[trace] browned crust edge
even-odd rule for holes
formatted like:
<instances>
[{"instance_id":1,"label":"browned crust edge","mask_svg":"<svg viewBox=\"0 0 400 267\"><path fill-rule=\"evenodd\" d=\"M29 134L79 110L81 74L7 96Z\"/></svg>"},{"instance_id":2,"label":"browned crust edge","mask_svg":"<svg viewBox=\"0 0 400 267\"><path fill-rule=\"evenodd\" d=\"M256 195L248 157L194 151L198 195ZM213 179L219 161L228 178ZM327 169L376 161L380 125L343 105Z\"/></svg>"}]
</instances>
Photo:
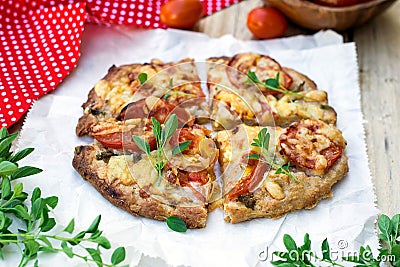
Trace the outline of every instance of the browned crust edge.
<instances>
[{"instance_id":1,"label":"browned crust edge","mask_svg":"<svg viewBox=\"0 0 400 267\"><path fill-rule=\"evenodd\" d=\"M324 176L320 177L314 176L315 177L308 176L301 182L304 187L300 195L291 198L290 196L286 199L282 201L278 201L271 199L265 201L269 205L263 205L262 200L260 204L256 204L256 210L248 208L243 204L238 201L224 202L224 220L233 224L257 218L278 218L288 213L305 208L306 209L311 209L315 207L321 199L332 197L332 186L345 177L348 172L348 158L343 154L339 160L335 164ZM321 183L312 185L309 179L321 180Z\"/></svg>"},{"instance_id":2,"label":"browned crust edge","mask_svg":"<svg viewBox=\"0 0 400 267\"><path fill-rule=\"evenodd\" d=\"M72 164L79 174L86 180L109 201L114 205L126 211L135 216L141 216L158 220L165 220L165 217L174 216L180 217L186 224L188 228L202 228L206 226L207 211L206 207L178 207L165 204L151 197L143 191L135 184L128 186L121 184L111 184L101 177L99 168L94 168L93 162L96 152L96 148L92 146L76 146ZM104 168L106 168L106 164L104 164Z\"/></svg>"}]
</instances>

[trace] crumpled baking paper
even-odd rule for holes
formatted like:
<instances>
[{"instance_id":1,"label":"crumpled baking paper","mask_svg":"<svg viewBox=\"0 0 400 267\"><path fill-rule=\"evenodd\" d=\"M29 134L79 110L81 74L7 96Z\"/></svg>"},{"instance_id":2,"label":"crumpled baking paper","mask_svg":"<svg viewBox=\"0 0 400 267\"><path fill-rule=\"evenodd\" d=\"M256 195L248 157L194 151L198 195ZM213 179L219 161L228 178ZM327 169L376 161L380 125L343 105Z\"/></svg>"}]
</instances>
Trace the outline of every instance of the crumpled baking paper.
<instances>
[{"instance_id":1,"label":"crumpled baking paper","mask_svg":"<svg viewBox=\"0 0 400 267\"><path fill-rule=\"evenodd\" d=\"M337 252L336 257L342 258L342 253L357 251L360 245L369 244L375 251L378 247L374 226L378 211L374 204L375 198L369 170L360 104L357 57L354 43L343 44L341 36L331 31L320 32L312 36L299 36L268 41L240 41L228 35L213 40L204 34L173 30L156 30L146 31L120 27L111 28L89 25L83 33L82 55L74 72L55 91L36 102L28 115L18 144L19 148L36 147L35 153L23 163L43 168L44 173L23 179L28 192L36 186L42 187L43 195L58 195L61 199L54 215L60 224L67 225L71 218L75 217L78 230L85 229L98 214L103 215L100 227L115 247L122 245L127 247L128 256L126 262L133 266L178 266L269 266L273 250L283 250L282 236L286 233L290 234L301 243L306 232L310 234L314 251L319 252L322 241L327 237L331 245L331 250ZM297 211L278 219L258 219L234 225L224 222L221 209L210 213L206 229L190 230L184 234L173 232L162 222L132 216L109 203L71 167L75 145L92 143L91 137L77 138L74 131L78 119L82 114L81 104L86 100L87 94L97 80L105 74L110 66L139 62L146 62L155 57L165 61L176 61L185 57L192 57L199 61L211 56L231 55L247 51L269 54L284 66L290 67L311 77L319 87L329 93L329 102L338 112L338 127L348 142L346 153L349 158L350 173L333 188L333 198L321 201L314 209ZM80 261L68 259L62 255L40 255L41 266L87 266ZM6 266L15 266L19 254L6 251Z\"/></svg>"}]
</instances>

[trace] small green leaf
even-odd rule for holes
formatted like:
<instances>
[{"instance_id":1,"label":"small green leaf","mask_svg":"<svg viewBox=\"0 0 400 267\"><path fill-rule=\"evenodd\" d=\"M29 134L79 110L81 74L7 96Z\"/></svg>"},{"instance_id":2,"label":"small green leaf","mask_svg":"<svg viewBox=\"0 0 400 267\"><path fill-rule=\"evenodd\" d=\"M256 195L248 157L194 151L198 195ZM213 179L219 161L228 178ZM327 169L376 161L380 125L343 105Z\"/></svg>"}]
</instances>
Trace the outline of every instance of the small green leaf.
<instances>
[{"instance_id":1,"label":"small green leaf","mask_svg":"<svg viewBox=\"0 0 400 267\"><path fill-rule=\"evenodd\" d=\"M50 196L52 197L48 197L44 199L45 203L53 209L57 206L58 202L58 197L54 196Z\"/></svg>"},{"instance_id":2,"label":"small green leaf","mask_svg":"<svg viewBox=\"0 0 400 267\"><path fill-rule=\"evenodd\" d=\"M40 244L32 239L27 239L29 240L24 240L24 244L26 249L29 251L29 255L31 256L36 254L38 251L40 247Z\"/></svg>"},{"instance_id":3,"label":"small green leaf","mask_svg":"<svg viewBox=\"0 0 400 267\"><path fill-rule=\"evenodd\" d=\"M140 149L148 155L150 155L150 147L149 143L145 141L141 138L137 136L132 136L132 138L135 143L138 147Z\"/></svg>"},{"instance_id":4,"label":"small green leaf","mask_svg":"<svg viewBox=\"0 0 400 267\"><path fill-rule=\"evenodd\" d=\"M297 250L297 246L295 242L291 236L287 234L285 234L283 238L283 240L284 244L288 251Z\"/></svg>"},{"instance_id":5,"label":"small green leaf","mask_svg":"<svg viewBox=\"0 0 400 267\"><path fill-rule=\"evenodd\" d=\"M102 235L102 231L98 230L96 231L90 235L91 240L92 239L95 239L101 236Z\"/></svg>"},{"instance_id":6,"label":"small green leaf","mask_svg":"<svg viewBox=\"0 0 400 267\"><path fill-rule=\"evenodd\" d=\"M322 252L323 256L323 259L327 260L331 260L330 257L330 249L329 244L327 239L325 239L322 244L321 247Z\"/></svg>"},{"instance_id":7,"label":"small green leaf","mask_svg":"<svg viewBox=\"0 0 400 267\"><path fill-rule=\"evenodd\" d=\"M185 223L182 219L177 216L171 216L165 219L168 227L172 230L176 232L185 232L187 231L187 227Z\"/></svg>"},{"instance_id":8,"label":"small green leaf","mask_svg":"<svg viewBox=\"0 0 400 267\"><path fill-rule=\"evenodd\" d=\"M39 267L38 260L37 258L34 263L34 267Z\"/></svg>"},{"instance_id":9,"label":"small green leaf","mask_svg":"<svg viewBox=\"0 0 400 267\"><path fill-rule=\"evenodd\" d=\"M178 154L187 149L192 141L193 140L189 140L181 143L173 149L172 154L172 156L174 156Z\"/></svg>"},{"instance_id":10,"label":"small green leaf","mask_svg":"<svg viewBox=\"0 0 400 267\"><path fill-rule=\"evenodd\" d=\"M159 146L163 143L162 130L161 125L157 119L153 117L151 117L152 125L152 129L158 145Z\"/></svg>"},{"instance_id":11,"label":"small green leaf","mask_svg":"<svg viewBox=\"0 0 400 267\"><path fill-rule=\"evenodd\" d=\"M303 250L308 251L312 250L311 249L311 241L309 237L309 235L307 232L304 237L304 241Z\"/></svg>"},{"instance_id":12,"label":"small green leaf","mask_svg":"<svg viewBox=\"0 0 400 267\"><path fill-rule=\"evenodd\" d=\"M61 246L64 252L67 256L71 258L73 257L73 253L72 248L71 248L67 245L66 241L62 241Z\"/></svg>"},{"instance_id":13,"label":"small green leaf","mask_svg":"<svg viewBox=\"0 0 400 267\"><path fill-rule=\"evenodd\" d=\"M29 221L30 219L29 213L28 212L26 208L25 208L21 205L17 205L13 208L15 212L17 217L22 218L24 220Z\"/></svg>"},{"instance_id":14,"label":"small green leaf","mask_svg":"<svg viewBox=\"0 0 400 267\"><path fill-rule=\"evenodd\" d=\"M166 100L171 96L171 94L167 94L169 93L165 94L163 98Z\"/></svg>"},{"instance_id":15,"label":"small green leaf","mask_svg":"<svg viewBox=\"0 0 400 267\"><path fill-rule=\"evenodd\" d=\"M11 196L12 192L11 189L11 185L10 180L6 177L2 179L1 188L1 198L3 199L7 199Z\"/></svg>"},{"instance_id":16,"label":"small green leaf","mask_svg":"<svg viewBox=\"0 0 400 267\"><path fill-rule=\"evenodd\" d=\"M37 198L33 203L31 210L31 218L32 216L34 220L38 220L41 216L43 212L44 204L44 202L42 198Z\"/></svg>"},{"instance_id":17,"label":"small green leaf","mask_svg":"<svg viewBox=\"0 0 400 267\"><path fill-rule=\"evenodd\" d=\"M101 267L103 266L102 261L101 254L100 256L100 251L92 248L85 248L93 260L94 261L96 262L97 266Z\"/></svg>"},{"instance_id":18,"label":"small green leaf","mask_svg":"<svg viewBox=\"0 0 400 267\"><path fill-rule=\"evenodd\" d=\"M6 222L6 214L5 216L4 212L0 211L0 231L3 230L4 227Z\"/></svg>"},{"instance_id":19,"label":"small green leaf","mask_svg":"<svg viewBox=\"0 0 400 267\"><path fill-rule=\"evenodd\" d=\"M257 83L261 83L257 76L256 76L255 72L254 72L250 70L248 70L248 81L250 81L257 84Z\"/></svg>"},{"instance_id":20,"label":"small green leaf","mask_svg":"<svg viewBox=\"0 0 400 267\"><path fill-rule=\"evenodd\" d=\"M249 155L246 155L245 158L259 160L260 158L259 154L253 154Z\"/></svg>"},{"instance_id":21,"label":"small green leaf","mask_svg":"<svg viewBox=\"0 0 400 267\"><path fill-rule=\"evenodd\" d=\"M110 249L111 247L111 245L109 241L106 237L100 236L96 238L93 241L100 245L102 247L106 249Z\"/></svg>"},{"instance_id":22,"label":"small green leaf","mask_svg":"<svg viewBox=\"0 0 400 267\"><path fill-rule=\"evenodd\" d=\"M391 249L391 254L394 255L395 255L396 259L400 259L400 244L395 244L397 245L393 245Z\"/></svg>"},{"instance_id":23,"label":"small green leaf","mask_svg":"<svg viewBox=\"0 0 400 267\"><path fill-rule=\"evenodd\" d=\"M123 247L118 247L113 253L111 259L111 263L114 265L116 265L120 263L125 259L126 253L125 248Z\"/></svg>"},{"instance_id":24,"label":"small green leaf","mask_svg":"<svg viewBox=\"0 0 400 267\"><path fill-rule=\"evenodd\" d=\"M69 222L68 226L62 231L67 232L71 234L74 230L75 224L75 223L74 219L73 219Z\"/></svg>"},{"instance_id":25,"label":"small green leaf","mask_svg":"<svg viewBox=\"0 0 400 267\"><path fill-rule=\"evenodd\" d=\"M391 220L392 228L392 232L394 236L394 240L395 239L400 235L399 229L400 231L400 214L397 214L393 216Z\"/></svg>"},{"instance_id":26,"label":"small green leaf","mask_svg":"<svg viewBox=\"0 0 400 267\"><path fill-rule=\"evenodd\" d=\"M178 120L176 114L172 114L168 119L165 124L165 128L164 130L165 132L164 137L164 141L166 141L174 134L178 127Z\"/></svg>"},{"instance_id":27,"label":"small green leaf","mask_svg":"<svg viewBox=\"0 0 400 267\"><path fill-rule=\"evenodd\" d=\"M2 127L0 130L0 139L2 139L8 135L8 132L6 127Z\"/></svg>"},{"instance_id":28,"label":"small green leaf","mask_svg":"<svg viewBox=\"0 0 400 267\"><path fill-rule=\"evenodd\" d=\"M383 214L379 217L378 222L378 226L383 235L387 236L388 238L389 239L391 231L392 231L392 227L390 218L386 215Z\"/></svg>"},{"instance_id":29,"label":"small green leaf","mask_svg":"<svg viewBox=\"0 0 400 267\"><path fill-rule=\"evenodd\" d=\"M173 78L171 78L169 82L169 87L172 88L173 86Z\"/></svg>"},{"instance_id":30,"label":"small green leaf","mask_svg":"<svg viewBox=\"0 0 400 267\"><path fill-rule=\"evenodd\" d=\"M11 179L12 180L37 174L43 171L42 170L42 169L34 167L28 166L23 166L25 167L18 168L18 170L14 173L12 174Z\"/></svg>"},{"instance_id":31,"label":"small green leaf","mask_svg":"<svg viewBox=\"0 0 400 267\"><path fill-rule=\"evenodd\" d=\"M26 148L18 152L13 156L8 160L15 163L24 158L30 154L34 151L34 148Z\"/></svg>"},{"instance_id":32,"label":"small green leaf","mask_svg":"<svg viewBox=\"0 0 400 267\"><path fill-rule=\"evenodd\" d=\"M45 223L41 227L41 231L43 232L47 232L51 230L55 227L56 223L54 218L50 218L48 219L47 219Z\"/></svg>"},{"instance_id":33,"label":"small green leaf","mask_svg":"<svg viewBox=\"0 0 400 267\"><path fill-rule=\"evenodd\" d=\"M98 227L101 220L101 215L98 215L93 221L90 226L86 231L88 233L93 233L98 230Z\"/></svg>"},{"instance_id":34,"label":"small green leaf","mask_svg":"<svg viewBox=\"0 0 400 267\"><path fill-rule=\"evenodd\" d=\"M32 203L37 199L41 197L41 192L40 188L36 187L36 189L35 187L32 193L31 200Z\"/></svg>"},{"instance_id":35,"label":"small green leaf","mask_svg":"<svg viewBox=\"0 0 400 267\"><path fill-rule=\"evenodd\" d=\"M0 152L2 153L6 150L8 150L10 146L15 139L18 135L18 133L14 133L12 134L11 134L2 138L2 140L0 142Z\"/></svg>"},{"instance_id":36,"label":"small green leaf","mask_svg":"<svg viewBox=\"0 0 400 267\"><path fill-rule=\"evenodd\" d=\"M270 87L279 89L279 81L274 78L270 78L265 81L265 85Z\"/></svg>"},{"instance_id":37,"label":"small green leaf","mask_svg":"<svg viewBox=\"0 0 400 267\"><path fill-rule=\"evenodd\" d=\"M148 77L147 73L141 73L138 75L138 79L140 82L140 84L143 84L147 81Z\"/></svg>"},{"instance_id":38,"label":"small green leaf","mask_svg":"<svg viewBox=\"0 0 400 267\"><path fill-rule=\"evenodd\" d=\"M14 173L18 168L16 164L8 161L4 161L0 162L0 175L10 175Z\"/></svg>"},{"instance_id":39,"label":"small green leaf","mask_svg":"<svg viewBox=\"0 0 400 267\"><path fill-rule=\"evenodd\" d=\"M17 183L14 187L14 194L13 192L14 197L21 197L26 195L23 191L23 184L21 183Z\"/></svg>"}]
</instances>

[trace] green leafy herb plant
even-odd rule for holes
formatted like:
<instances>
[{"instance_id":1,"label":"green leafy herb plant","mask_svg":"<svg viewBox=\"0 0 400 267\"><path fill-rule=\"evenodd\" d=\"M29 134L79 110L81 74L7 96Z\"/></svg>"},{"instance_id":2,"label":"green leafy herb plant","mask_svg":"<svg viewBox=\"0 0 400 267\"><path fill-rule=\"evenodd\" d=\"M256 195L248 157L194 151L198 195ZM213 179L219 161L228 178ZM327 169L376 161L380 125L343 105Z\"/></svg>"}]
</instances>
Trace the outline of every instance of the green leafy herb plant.
<instances>
[{"instance_id":1,"label":"green leafy herb plant","mask_svg":"<svg viewBox=\"0 0 400 267\"><path fill-rule=\"evenodd\" d=\"M3 253L4 247L13 246L22 254L18 267L25 266L34 259L34 266L39 266L39 257L41 253L62 253L71 258L79 258L86 262L90 262L100 266L118 266L125 258L125 248L119 247L113 252L110 264L102 261L102 249L109 250L111 246L109 241L98 228L102 216L96 217L89 227L85 231L75 232L75 219L71 220L66 228L54 234L57 223L51 215L58 203L58 196L43 197L40 188L36 187L30 195L23 191L23 184L14 180L36 174L41 172L41 169L29 166L20 167L18 161L24 158L35 150L31 148L27 148L15 153L11 149L12 142L17 137L17 133L11 134L3 127L0 131L0 177L1 181L0 202L0 256L1 260L7 260L8 255Z\"/></svg>"}]
</instances>

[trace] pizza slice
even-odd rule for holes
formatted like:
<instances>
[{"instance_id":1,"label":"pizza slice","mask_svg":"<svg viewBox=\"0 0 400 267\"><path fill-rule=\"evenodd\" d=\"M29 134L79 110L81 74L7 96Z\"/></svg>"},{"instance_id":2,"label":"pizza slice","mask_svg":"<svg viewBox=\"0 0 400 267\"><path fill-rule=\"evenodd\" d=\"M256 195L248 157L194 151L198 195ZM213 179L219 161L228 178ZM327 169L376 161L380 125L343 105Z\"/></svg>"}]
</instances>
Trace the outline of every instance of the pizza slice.
<instances>
[{"instance_id":1,"label":"pizza slice","mask_svg":"<svg viewBox=\"0 0 400 267\"><path fill-rule=\"evenodd\" d=\"M207 213L211 203L221 194L214 172L214 166L218 156L218 151L215 147L214 141L210 138L210 131L204 127L196 124L187 128L179 128L172 133L166 125L171 124L169 119L164 126L155 123L153 118L150 134L148 126L143 127L144 132L139 136L135 128L139 125L136 121L131 125L136 125L125 135L131 139L133 135L143 141L123 143L124 148L128 147L129 151L119 149L107 148L98 143L90 145L76 147L73 162L73 166L84 179L88 181L107 199L115 205L134 215L146 217L159 220L163 220L170 216L178 216L185 222L188 228L201 228L206 226ZM158 133L164 132L167 137L164 141L162 150L158 150L160 142Z\"/></svg>"},{"instance_id":2,"label":"pizza slice","mask_svg":"<svg viewBox=\"0 0 400 267\"><path fill-rule=\"evenodd\" d=\"M307 119L291 124L288 128L249 126L242 124L231 130L220 131L216 135L215 139L220 151L219 161L223 174L223 201L224 217L227 222L235 223L261 217L276 218L280 217L287 213L303 208L310 209L314 207L320 199L332 197L331 187L348 173L348 165L345 153L346 143L340 131L333 126L319 120L311 120Z\"/></svg>"},{"instance_id":3,"label":"pizza slice","mask_svg":"<svg viewBox=\"0 0 400 267\"><path fill-rule=\"evenodd\" d=\"M253 53L242 53L231 57L214 57L207 60L208 67L207 82L212 103L211 117L213 130L231 129L242 122L248 125L275 126L274 125L285 127L293 122L308 118L322 120L330 124L336 124L336 113L333 108L328 105L327 95L326 91L318 90L314 82L304 75L292 69L281 67L279 63L267 56Z\"/></svg>"},{"instance_id":4,"label":"pizza slice","mask_svg":"<svg viewBox=\"0 0 400 267\"><path fill-rule=\"evenodd\" d=\"M209 116L209 108L205 99L205 95L201 88L200 81L195 64L193 59L184 59L176 63L164 63L159 60L153 59L150 63L142 64L133 64L116 67L112 66L105 77L96 83L93 89L89 92L88 99L82 106L84 110L84 114L79 120L76 130L76 135L81 136L87 134L91 134L91 128L98 123L104 121L116 121L120 120L123 112L134 103L151 96L163 99L168 106L173 107L179 107L184 109L202 123L208 120Z\"/></svg>"}]
</instances>

